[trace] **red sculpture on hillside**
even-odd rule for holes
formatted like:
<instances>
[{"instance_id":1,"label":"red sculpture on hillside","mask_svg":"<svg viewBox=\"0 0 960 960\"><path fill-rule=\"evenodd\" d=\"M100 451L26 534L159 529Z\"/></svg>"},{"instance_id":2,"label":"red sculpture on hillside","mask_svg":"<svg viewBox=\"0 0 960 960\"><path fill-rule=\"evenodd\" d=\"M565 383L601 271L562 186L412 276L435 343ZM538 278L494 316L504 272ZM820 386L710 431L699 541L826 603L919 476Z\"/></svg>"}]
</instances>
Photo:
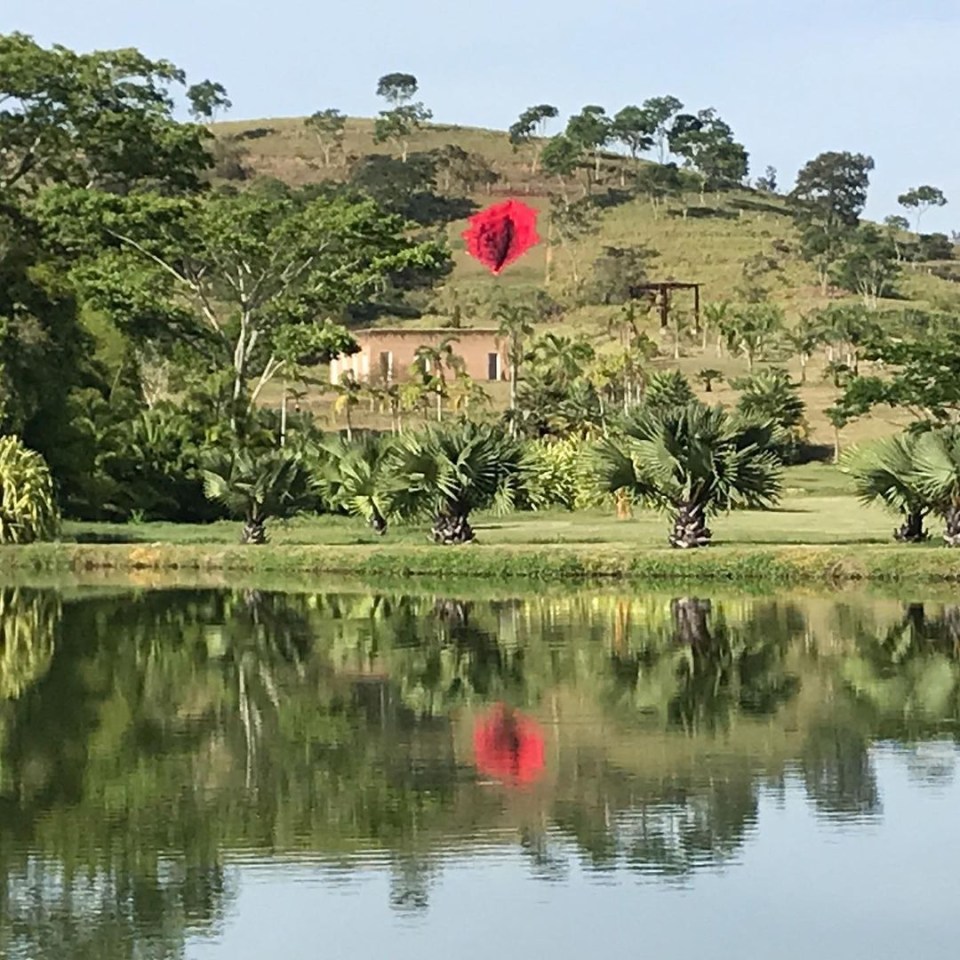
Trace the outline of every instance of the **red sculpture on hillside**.
<instances>
[{"instance_id":1,"label":"red sculpture on hillside","mask_svg":"<svg viewBox=\"0 0 960 960\"><path fill-rule=\"evenodd\" d=\"M469 227L463 234L469 254L489 268L494 275L499 274L503 268L521 256L540 241L536 229L537 211L517 200L511 199L488 207L469 218Z\"/></svg>"}]
</instances>

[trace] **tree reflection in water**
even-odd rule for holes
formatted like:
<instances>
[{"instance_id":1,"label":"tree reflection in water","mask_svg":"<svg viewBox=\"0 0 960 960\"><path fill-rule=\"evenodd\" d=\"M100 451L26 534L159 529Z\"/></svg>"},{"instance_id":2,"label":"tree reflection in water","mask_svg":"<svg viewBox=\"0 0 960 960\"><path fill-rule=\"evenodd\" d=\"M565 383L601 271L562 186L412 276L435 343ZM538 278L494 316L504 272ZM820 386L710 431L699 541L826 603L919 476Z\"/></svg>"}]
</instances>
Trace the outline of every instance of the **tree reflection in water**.
<instances>
[{"instance_id":1,"label":"tree reflection in water","mask_svg":"<svg viewBox=\"0 0 960 960\"><path fill-rule=\"evenodd\" d=\"M821 816L846 819L880 815L882 798L869 751L878 736L918 744L954 729L960 714L960 614L957 607L829 604L760 599L572 594L500 599L182 590L62 596L52 592L5 590L0 652L0 955L45 958L65 955L109 958L178 956L189 933L222 924L232 897L231 851L260 851L264 855L307 853L352 870L373 850L392 873L390 901L399 910L424 910L444 857L485 837L513 837L537 876L563 879L574 856L594 870L624 869L681 881L699 867L735 859L756 822L760 796L771 785L800 784ZM473 765L472 733L476 719L500 701L537 719L544 735L544 773L531 790L518 793L489 787ZM951 776L952 762L914 747L909 755L915 777Z\"/></svg>"}]
</instances>

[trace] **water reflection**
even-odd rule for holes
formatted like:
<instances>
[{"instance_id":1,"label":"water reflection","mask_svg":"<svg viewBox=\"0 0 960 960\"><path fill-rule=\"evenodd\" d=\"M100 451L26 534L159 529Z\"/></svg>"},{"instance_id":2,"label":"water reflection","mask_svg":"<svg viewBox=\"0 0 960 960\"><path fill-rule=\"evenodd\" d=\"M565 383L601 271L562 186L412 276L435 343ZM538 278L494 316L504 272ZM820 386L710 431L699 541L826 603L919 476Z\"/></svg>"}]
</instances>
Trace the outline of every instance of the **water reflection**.
<instances>
[{"instance_id":1,"label":"water reflection","mask_svg":"<svg viewBox=\"0 0 960 960\"><path fill-rule=\"evenodd\" d=\"M685 883L700 869L736 863L755 836L762 799L802 789L816 817L854 830L883 816L884 786L876 768L875 743L894 740L911 783L926 789L948 787L954 778L960 695L960 607L896 602L603 595L585 592L523 599L183 590L61 596L49 591L1 590L0 613L0 955L11 957L164 957L181 955L187 936L220 930L236 905L236 862L317 861L344 878L368 864L383 864L389 873L389 902L395 910L423 916L450 857L519 849L535 878L566 883L575 869Z\"/></svg>"}]
</instances>

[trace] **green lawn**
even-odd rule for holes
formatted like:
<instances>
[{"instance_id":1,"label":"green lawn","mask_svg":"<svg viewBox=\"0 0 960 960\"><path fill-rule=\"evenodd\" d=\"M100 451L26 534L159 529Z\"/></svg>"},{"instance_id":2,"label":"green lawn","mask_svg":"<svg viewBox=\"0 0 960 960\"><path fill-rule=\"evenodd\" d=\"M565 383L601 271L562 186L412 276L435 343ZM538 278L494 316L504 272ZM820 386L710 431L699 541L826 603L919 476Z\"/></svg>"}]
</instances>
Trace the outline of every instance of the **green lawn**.
<instances>
[{"instance_id":1,"label":"green lawn","mask_svg":"<svg viewBox=\"0 0 960 960\"><path fill-rule=\"evenodd\" d=\"M881 509L864 507L848 492L848 480L835 468L820 463L788 469L785 481L786 497L775 511L738 511L717 517L711 522L716 544L737 546L789 544L889 544L896 519ZM618 520L610 509L572 513L557 511L506 515L477 514L474 525L481 545L609 544L629 548L652 548L665 546L668 518L652 510L637 510L632 520ZM360 521L349 517L306 517L267 525L274 545L420 545L427 541L428 524L393 524L386 538L379 538ZM64 539L86 542L197 544L234 544L237 540L240 525L232 521L203 525L187 525L163 523L124 524L66 523Z\"/></svg>"}]
</instances>

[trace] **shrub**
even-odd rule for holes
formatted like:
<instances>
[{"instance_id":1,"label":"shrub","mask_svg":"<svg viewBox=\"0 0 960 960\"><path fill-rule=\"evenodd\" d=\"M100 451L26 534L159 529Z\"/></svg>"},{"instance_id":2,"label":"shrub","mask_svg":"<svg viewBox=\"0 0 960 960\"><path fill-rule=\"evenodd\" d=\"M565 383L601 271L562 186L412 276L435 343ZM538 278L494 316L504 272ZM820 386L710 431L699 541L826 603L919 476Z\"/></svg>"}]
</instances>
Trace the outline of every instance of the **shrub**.
<instances>
[{"instance_id":1,"label":"shrub","mask_svg":"<svg viewBox=\"0 0 960 960\"><path fill-rule=\"evenodd\" d=\"M20 544L53 539L59 531L60 515L50 471L44 459L37 453L25 447L19 438L12 436L0 437L0 544Z\"/></svg>"}]
</instances>

